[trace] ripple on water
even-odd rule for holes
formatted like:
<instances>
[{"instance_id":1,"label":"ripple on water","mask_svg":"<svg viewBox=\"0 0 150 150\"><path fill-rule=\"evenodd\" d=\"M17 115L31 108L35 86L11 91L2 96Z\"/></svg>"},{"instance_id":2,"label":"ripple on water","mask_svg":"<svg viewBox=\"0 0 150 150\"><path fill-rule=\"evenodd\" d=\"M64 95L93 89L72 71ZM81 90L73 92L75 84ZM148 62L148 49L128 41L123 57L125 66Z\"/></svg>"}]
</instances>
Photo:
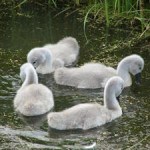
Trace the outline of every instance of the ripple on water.
<instances>
[{"instance_id":1,"label":"ripple on water","mask_svg":"<svg viewBox=\"0 0 150 150\"><path fill-rule=\"evenodd\" d=\"M130 39L133 34L128 31L115 31L114 29L109 33L102 26L91 30L88 27L87 34L90 43L85 44L85 40L82 25L77 19L78 15L67 17L63 14L54 18L52 13L48 13L44 14L42 13L38 15L31 14L32 18L27 18L24 16L16 16L11 19L4 20L5 27L6 29L4 34L0 29L2 37L0 41L1 46L0 51L1 66L0 71L0 113L0 139L1 147L5 149L29 149L80 149L84 146L89 146L96 142L96 149L126 149L135 146L135 149L149 149L150 146L149 129L150 124L149 119L149 111L150 107L149 102L149 88L150 74L149 51L149 47L144 47L145 43L143 42L135 48L116 48L117 44L125 43L128 38ZM57 41L61 38L70 35L76 37L79 42L81 49L79 61L77 67L86 62L93 61L93 60L101 62L111 66L116 66L119 60L121 60L123 57L132 53L139 53L144 58L145 66L142 76L142 86L138 87L134 85L126 91L123 91L121 103L123 110L123 116L101 127L87 131L53 132L48 132L48 127L46 117L32 118L25 118L14 112L13 105L13 99L17 91L21 84L21 81L19 75L19 67L26 62L26 56L29 50L34 47L43 45L47 43ZM103 90L98 89L96 90L82 90L69 87L56 85L52 75L39 75L39 82L45 84L53 91L55 100L55 106L54 111L59 111L75 105L79 103L94 102L103 103Z\"/></svg>"}]
</instances>

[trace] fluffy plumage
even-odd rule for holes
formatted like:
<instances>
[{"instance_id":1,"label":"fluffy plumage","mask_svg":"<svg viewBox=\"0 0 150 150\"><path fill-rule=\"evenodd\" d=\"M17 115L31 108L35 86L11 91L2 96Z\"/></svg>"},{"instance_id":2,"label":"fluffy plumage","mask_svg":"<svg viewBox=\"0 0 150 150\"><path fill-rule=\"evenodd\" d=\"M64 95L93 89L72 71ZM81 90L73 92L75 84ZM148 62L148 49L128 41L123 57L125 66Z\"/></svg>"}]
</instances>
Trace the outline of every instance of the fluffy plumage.
<instances>
[{"instance_id":1,"label":"fluffy plumage","mask_svg":"<svg viewBox=\"0 0 150 150\"><path fill-rule=\"evenodd\" d=\"M43 46L45 47L40 47L34 48L28 53L27 57L27 61L33 65L36 69L37 72L40 73L44 74L53 72L56 69L64 66L68 66L73 64L77 59L79 52L79 47L78 43L75 38L69 37L65 37L67 38L64 38L55 44L50 44Z\"/></svg>"},{"instance_id":2,"label":"fluffy plumage","mask_svg":"<svg viewBox=\"0 0 150 150\"><path fill-rule=\"evenodd\" d=\"M108 79L112 77L113 76L119 76L125 81L125 85L126 87L132 85L132 83L131 74L137 77L137 79L140 83L140 74L142 71L144 67L144 60L138 55L134 55L136 54L125 57L123 60L120 61L118 65L117 70L111 67L108 67L100 63L87 63L80 67L72 68L67 68L63 67L56 70L54 74L54 77L57 84L64 85L73 86L77 88L83 88L92 89L104 87Z\"/></svg>"},{"instance_id":3,"label":"fluffy plumage","mask_svg":"<svg viewBox=\"0 0 150 150\"><path fill-rule=\"evenodd\" d=\"M31 116L40 115L45 113L52 109L54 105L53 95L51 91L45 86L41 84L38 84L38 77L36 72L34 68L30 63L25 63L27 64L23 64L20 69L20 76L23 82L23 83L20 89L18 90L16 95L14 99L14 106L15 110L26 116Z\"/></svg>"},{"instance_id":4,"label":"fluffy plumage","mask_svg":"<svg viewBox=\"0 0 150 150\"><path fill-rule=\"evenodd\" d=\"M124 81L119 77L111 77L113 78L109 79L105 87L104 92L104 104L103 106L99 104L95 103L91 103L79 104L63 111L59 112L52 112L48 114L48 124L50 128L53 128L59 130L79 129L87 130L88 129L103 125L104 124L108 122L110 122L116 118L117 118L122 115L122 110L116 98L117 97L120 95L124 87Z\"/></svg>"}]
</instances>

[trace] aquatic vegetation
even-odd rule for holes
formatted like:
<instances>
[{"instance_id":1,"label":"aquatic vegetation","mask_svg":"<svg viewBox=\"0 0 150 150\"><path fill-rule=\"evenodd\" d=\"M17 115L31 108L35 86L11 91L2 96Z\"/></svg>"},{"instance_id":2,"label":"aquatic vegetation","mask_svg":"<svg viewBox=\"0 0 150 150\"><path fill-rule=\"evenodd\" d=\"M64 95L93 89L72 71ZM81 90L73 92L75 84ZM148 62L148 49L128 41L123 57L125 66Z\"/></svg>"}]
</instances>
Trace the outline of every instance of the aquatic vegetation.
<instances>
[{"instance_id":1,"label":"aquatic vegetation","mask_svg":"<svg viewBox=\"0 0 150 150\"><path fill-rule=\"evenodd\" d=\"M90 0L86 1L80 0L65 1L65 2L61 0L45 0L43 1L39 0L35 1L21 0L17 1L13 0L11 1L7 0L3 0L0 4L0 7L7 6L9 6L8 9L14 10L29 9L32 7L34 9L47 10L52 9L50 10L60 9L60 13L59 14L63 13L69 10L72 13L76 12L77 10L81 13L82 19L84 23L83 27L84 29L84 33L87 40L87 37L85 29L88 21L91 19L107 26L107 27L111 27L115 25L117 26L119 23L122 24L122 22L127 26L131 26L133 27L138 26L141 31L141 33L140 37L147 36L147 33L150 28L150 22L149 18L150 12L149 7L150 1L138 0L110 0L112 1L106 0Z\"/></svg>"},{"instance_id":2,"label":"aquatic vegetation","mask_svg":"<svg viewBox=\"0 0 150 150\"><path fill-rule=\"evenodd\" d=\"M90 19L93 15L93 19L97 19L102 23L104 22L108 27L111 26L113 26L118 21L123 19L128 20L131 26L141 26L142 32L144 32L142 35L146 32L149 28L150 23L148 17L150 13L150 9L149 11L147 7L146 9L146 1L144 6L144 0L128 0L124 1L116 0L109 1L107 0L101 1L95 0L94 3L91 4L85 7L86 8L82 10L82 13L85 14L86 23L89 16ZM147 3L149 3L148 1ZM105 20L104 18L105 16ZM88 14L88 17L87 16Z\"/></svg>"},{"instance_id":3,"label":"aquatic vegetation","mask_svg":"<svg viewBox=\"0 0 150 150\"><path fill-rule=\"evenodd\" d=\"M100 148L103 149L147 149L150 147L149 126L149 92L150 70L149 52L150 42L150 38L142 39L138 38L140 34L137 26L132 29L128 26L124 25L124 20L121 16L114 25L120 27L110 28L105 28L105 14L102 16L100 15L102 10L98 4L94 6L87 16L86 33L90 42L85 45L85 41L83 29L83 13L80 17L77 12L70 16L70 14L84 7L84 9L90 8L88 5L84 6L73 4L74 8L69 5L60 9L64 11L63 12L58 9L60 7L57 2L57 11L52 2L51 9L49 8L45 9L44 2L47 0L41 0L44 5L37 4L41 8L39 12L37 7L27 7L27 2L32 2L29 0L20 6L20 8L15 4L8 7L2 7L0 16L2 16L1 20L0 57L1 63L0 74L1 72L0 81L0 104L1 108L0 115L0 137L1 149L29 149L82 149L82 147L92 146L96 141L96 149ZM19 76L19 68L26 60L26 55L31 48L51 42L55 42L59 39L67 35L74 35L78 40L82 49L77 66L89 61L99 61L111 66L114 68L123 57L132 53L137 53L144 57L145 65L142 77L142 86L138 87L134 86L128 91L126 91L122 97L123 101L121 103L124 113L122 117L103 127L85 132L78 131L74 132L73 131L62 133L53 131L48 134L47 128L47 122L41 121L33 125L33 117L31 120L23 119L14 112L12 101L18 88L19 88L21 84ZM78 103L97 102L102 104L103 91L76 90L76 89L58 86L53 80L52 76L46 75L44 76L40 76L40 82L46 85L50 88L52 87L55 92L56 105L55 110L58 111L68 108ZM17 5L23 0L18 0ZM112 19L109 18L111 27ZM8 0L10 3L14 0ZM14 9L7 10L12 7ZM101 25L101 20L103 21Z\"/></svg>"}]
</instances>

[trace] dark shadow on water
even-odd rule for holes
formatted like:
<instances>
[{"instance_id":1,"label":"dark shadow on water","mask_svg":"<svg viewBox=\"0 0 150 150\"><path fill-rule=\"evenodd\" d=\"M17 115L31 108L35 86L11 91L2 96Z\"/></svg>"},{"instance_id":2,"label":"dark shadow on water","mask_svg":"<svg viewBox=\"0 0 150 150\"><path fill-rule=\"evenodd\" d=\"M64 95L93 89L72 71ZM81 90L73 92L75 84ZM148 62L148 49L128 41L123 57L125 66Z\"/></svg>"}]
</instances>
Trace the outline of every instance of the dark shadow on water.
<instances>
[{"instance_id":1,"label":"dark shadow on water","mask_svg":"<svg viewBox=\"0 0 150 150\"><path fill-rule=\"evenodd\" d=\"M77 129L62 130L58 130L50 127L48 127L48 131L50 138L63 138L65 136L66 138L72 135L75 136L75 135L78 136L82 136L93 137L94 134L95 136L96 137L98 133L101 134L103 133L103 130L107 128L108 125L109 127L109 123L106 123L105 125L97 127L92 128L87 130Z\"/></svg>"},{"instance_id":2,"label":"dark shadow on water","mask_svg":"<svg viewBox=\"0 0 150 150\"><path fill-rule=\"evenodd\" d=\"M19 113L18 112L19 117L23 120L24 123L30 126L35 129L39 129L43 124L46 120L47 122L47 114L52 111L53 111L54 107L52 110L44 114L35 116L25 116Z\"/></svg>"}]
</instances>

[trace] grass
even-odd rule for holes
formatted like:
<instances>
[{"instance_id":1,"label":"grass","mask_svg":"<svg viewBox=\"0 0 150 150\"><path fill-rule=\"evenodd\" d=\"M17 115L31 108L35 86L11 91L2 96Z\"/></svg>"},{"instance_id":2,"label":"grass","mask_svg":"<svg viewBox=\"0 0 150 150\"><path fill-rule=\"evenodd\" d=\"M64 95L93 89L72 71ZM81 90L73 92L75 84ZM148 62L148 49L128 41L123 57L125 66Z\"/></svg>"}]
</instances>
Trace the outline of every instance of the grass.
<instances>
[{"instance_id":1,"label":"grass","mask_svg":"<svg viewBox=\"0 0 150 150\"><path fill-rule=\"evenodd\" d=\"M55 8L57 8L57 4L56 0L48 0L48 4L50 5L54 5Z\"/></svg>"},{"instance_id":2,"label":"grass","mask_svg":"<svg viewBox=\"0 0 150 150\"><path fill-rule=\"evenodd\" d=\"M150 10L145 8L146 5L147 7L149 3L150 5L150 1L147 1L147 3L144 3L144 0L103 0L94 0L94 2L87 5L87 10L85 7L84 24L84 30L85 32L85 28L87 21L88 23L88 16L92 15L94 16L98 16L99 23L100 22L104 22L103 16L105 17L105 25L108 27L114 26L116 23L114 22L120 22L118 21L119 19L121 23L121 20L128 20L128 26L137 26L140 28L141 28L141 33L140 37L141 37L145 36L148 32L150 28L150 21L149 17L150 13ZM137 24L133 22L135 22L140 22ZM94 18L95 19L97 17L94 17ZM86 38L87 40L87 37Z\"/></svg>"},{"instance_id":3,"label":"grass","mask_svg":"<svg viewBox=\"0 0 150 150\"><path fill-rule=\"evenodd\" d=\"M108 0L105 0L105 10L106 22L107 27L109 27L109 14L108 11L109 13L108 4Z\"/></svg>"},{"instance_id":4,"label":"grass","mask_svg":"<svg viewBox=\"0 0 150 150\"><path fill-rule=\"evenodd\" d=\"M95 5L94 5L89 9L88 10L84 18L84 27L83 25L84 31L84 35L86 39L87 43L88 41L88 39L86 33L86 23L88 22L88 18L87 20L89 14L92 10L93 8L94 10Z\"/></svg>"},{"instance_id":5,"label":"grass","mask_svg":"<svg viewBox=\"0 0 150 150\"><path fill-rule=\"evenodd\" d=\"M142 23L144 19L145 17L145 11L149 10L147 9L144 8L145 3L144 5L144 0L114 0L108 1L110 0L105 0L101 1L95 0L95 2L90 6L93 7L92 5L98 5L99 7L99 9L103 10L100 12L102 12L101 14L105 16L106 21L106 25L109 26L110 24L110 19L114 17L115 16L120 16L128 18L130 17L132 18L139 17L137 18L143 18L143 20L141 19ZM146 2L149 3L150 5L150 2ZM150 9L149 12L150 14ZM96 8L95 6L94 8ZM94 11L93 12L94 14Z\"/></svg>"},{"instance_id":6,"label":"grass","mask_svg":"<svg viewBox=\"0 0 150 150\"><path fill-rule=\"evenodd\" d=\"M74 0L62 2L62 0L45 0L41 1L41 0L34 1L24 0L17 0L19 1L11 0L12 1L7 0L3 0L0 5L3 3L10 5L13 4L14 8L15 9L19 8L19 9L26 4L38 5L39 7L43 7L51 9L55 9L60 8L63 10L59 13L67 12L65 11L73 8L78 9L82 12L83 16L83 26L86 39L87 39L86 32L86 25L90 16L94 16L93 18L99 21L100 22L104 22L107 27L111 27L112 26L118 22L124 19L128 19L131 24L134 24L135 19L136 21L137 19L140 24L137 25L141 27L141 37L145 36L149 30L150 28L150 20L149 18L150 14L150 9L145 7L150 5L150 1L138 0L90 0L86 1L82 0Z\"/></svg>"}]
</instances>

